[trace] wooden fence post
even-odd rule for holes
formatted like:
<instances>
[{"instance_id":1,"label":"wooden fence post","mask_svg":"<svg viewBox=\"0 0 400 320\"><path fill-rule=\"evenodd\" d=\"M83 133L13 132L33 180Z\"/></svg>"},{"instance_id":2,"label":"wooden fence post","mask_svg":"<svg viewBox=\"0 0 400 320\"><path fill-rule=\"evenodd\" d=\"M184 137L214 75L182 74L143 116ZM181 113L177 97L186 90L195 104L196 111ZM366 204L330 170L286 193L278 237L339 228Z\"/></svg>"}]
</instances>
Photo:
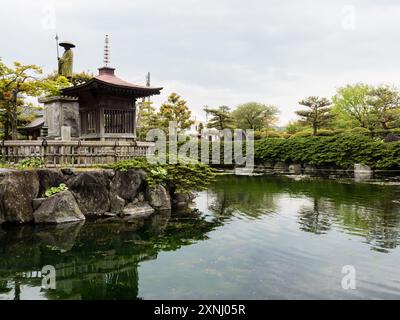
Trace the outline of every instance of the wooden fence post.
<instances>
[{"instance_id":1,"label":"wooden fence post","mask_svg":"<svg viewBox=\"0 0 400 320\"><path fill-rule=\"evenodd\" d=\"M42 140L9 140L0 142L0 160L16 163L23 158L38 158L42 160L44 167L57 167L65 165L72 166L88 166L97 164L101 165L119 161L120 160L143 156L152 151L153 144L144 142L134 143L123 141L71 141L49 140L44 139Z\"/></svg>"},{"instance_id":2,"label":"wooden fence post","mask_svg":"<svg viewBox=\"0 0 400 320\"><path fill-rule=\"evenodd\" d=\"M41 157L42 161L45 168L47 166L46 162L46 158L47 148L48 144L46 139L44 139L42 140Z\"/></svg>"}]
</instances>

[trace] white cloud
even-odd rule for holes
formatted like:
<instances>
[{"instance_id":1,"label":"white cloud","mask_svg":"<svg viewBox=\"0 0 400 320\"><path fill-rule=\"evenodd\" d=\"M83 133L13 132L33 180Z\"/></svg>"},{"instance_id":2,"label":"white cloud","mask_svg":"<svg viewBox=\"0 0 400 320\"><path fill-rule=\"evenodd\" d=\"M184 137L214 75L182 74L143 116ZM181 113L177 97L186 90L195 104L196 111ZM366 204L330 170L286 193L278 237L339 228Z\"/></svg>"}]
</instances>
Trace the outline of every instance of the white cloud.
<instances>
[{"instance_id":1,"label":"white cloud","mask_svg":"<svg viewBox=\"0 0 400 320\"><path fill-rule=\"evenodd\" d=\"M390 83L398 84L400 44L398 38L400 4L396 1L351 0L347 1L285 0L217 0L145 0L83 1L19 0L3 5L0 28L8 31L0 45L0 55L7 62L14 60L42 65L48 72L56 68L54 35L57 31L61 37L77 44L75 51L75 69L95 71L102 63L103 36L107 33L111 35L111 60L119 75L129 81L143 80L147 70L152 72L153 85L165 86L164 94L154 99L158 103L165 100L170 91L176 91L184 97L198 117L204 116L201 111L204 105L217 106L222 104L233 106L248 101L257 101L279 105L281 112L281 124L293 118L298 100L308 95L331 96L337 87L350 82ZM343 28L343 14L350 12L342 8L354 8L354 28ZM54 7L55 19L51 16Z\"/></svg>"}]
</instances>

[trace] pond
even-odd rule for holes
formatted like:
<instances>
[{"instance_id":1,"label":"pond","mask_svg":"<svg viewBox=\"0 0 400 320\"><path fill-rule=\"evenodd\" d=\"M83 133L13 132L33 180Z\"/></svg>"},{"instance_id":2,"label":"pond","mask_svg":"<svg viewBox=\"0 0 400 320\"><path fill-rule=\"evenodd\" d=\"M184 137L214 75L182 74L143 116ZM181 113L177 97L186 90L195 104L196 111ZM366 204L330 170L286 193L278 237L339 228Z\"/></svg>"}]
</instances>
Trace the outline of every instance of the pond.
<instances>
[{"instance_id":1,"label":"pond","mask_svg":"<svg viewBox=\"0 0 400 320\"><path fill-rule=\"evenodd\" d=\"M208 191L198 193L193 213L182 212L160 213L145 221L121 221L114 218L83 223L54 226L3 226L0 230L0 299L312 299L375 299L400 298L400 184L375 181L362 183L347 179L329 179L305 177L267 176L220 176ZM40 272L45 265L55 266L56 274L56 290L42 290ZM342 287L343 266L351 266L354 270L356 288L347 290Z\"/></svg>"}]
</instances>

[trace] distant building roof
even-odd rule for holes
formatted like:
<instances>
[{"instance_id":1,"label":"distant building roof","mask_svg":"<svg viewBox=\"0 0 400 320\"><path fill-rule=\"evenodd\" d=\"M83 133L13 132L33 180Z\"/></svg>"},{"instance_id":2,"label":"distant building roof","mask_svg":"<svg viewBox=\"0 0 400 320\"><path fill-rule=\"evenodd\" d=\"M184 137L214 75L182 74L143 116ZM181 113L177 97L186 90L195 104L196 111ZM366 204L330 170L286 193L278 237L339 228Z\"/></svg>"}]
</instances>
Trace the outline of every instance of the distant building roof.
<instances>
[{"instance_id":1,"label":"distant building roof","mask_svg":"<svg viewBox=\"0 0 400 320\"><path fill-rule=\"evenodd\" d=\"M41 117L38 117L33 120L22 129L30 129L30 130L39 128L44 125L44 117L40 116Z\"/></svg>"}]
</instances>

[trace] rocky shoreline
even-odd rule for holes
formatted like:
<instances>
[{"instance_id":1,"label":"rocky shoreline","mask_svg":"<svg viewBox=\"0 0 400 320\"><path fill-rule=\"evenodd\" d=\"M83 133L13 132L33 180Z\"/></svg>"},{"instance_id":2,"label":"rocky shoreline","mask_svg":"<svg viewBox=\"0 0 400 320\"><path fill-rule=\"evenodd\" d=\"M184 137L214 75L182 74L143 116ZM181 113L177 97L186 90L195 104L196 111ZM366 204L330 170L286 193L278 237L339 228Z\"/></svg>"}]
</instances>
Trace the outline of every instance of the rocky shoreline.
<instances>
[{"instance_id":1,"label":"rocky shoreline","mask_svg":"<svg viewBox=\"0 0 400 320\"><path fill-rule=\"evenodd\" d=\"M55 224L80 221L87 219L117 217L124 219L132 219L147 218L156 212L169 210L173 207L187 207L191 199L191 195L175 194L161 185L150 187L146 180L146 173L142 170L117 171L109 169L90 170L90 171L63 169L59 170L53 169L19 170L9 169L0 169L0 224L5 223L22 224L26 223L45 224ZM44 196L45 191L52 187L56 187L64 183L68 189L47 197Z\"/></svg>"}]
</instances>

